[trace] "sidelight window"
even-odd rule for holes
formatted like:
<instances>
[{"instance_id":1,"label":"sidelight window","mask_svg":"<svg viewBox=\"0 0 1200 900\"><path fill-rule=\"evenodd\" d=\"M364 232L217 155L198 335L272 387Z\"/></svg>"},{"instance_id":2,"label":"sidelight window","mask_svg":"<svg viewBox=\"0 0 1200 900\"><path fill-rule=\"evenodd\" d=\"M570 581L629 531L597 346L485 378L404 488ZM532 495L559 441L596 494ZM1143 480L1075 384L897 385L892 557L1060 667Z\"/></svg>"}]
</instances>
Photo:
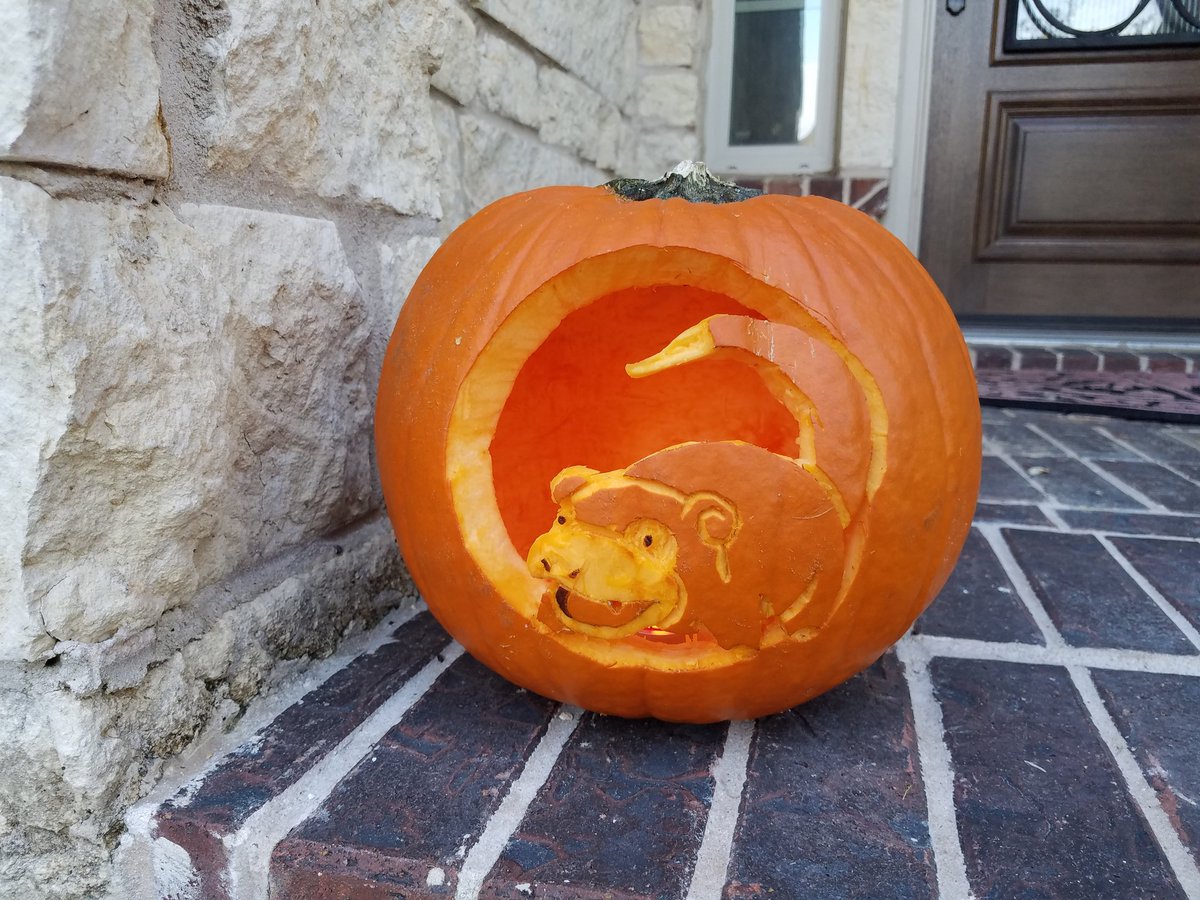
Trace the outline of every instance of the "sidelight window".
<instances>
[{"instance_id":1,"label":"sidelight window","mask_svg":"<svg viewBox=\"0 0 1200 900\"><path fill-rule=\"evenodd\" d=\"M832 168L836 119L837 57L841 20L841 0L714 0L712 45L710 59L705 155L710 166L721 171L751 173L787 173L805 171L826 171Z\"/></svg>"}]
</instances>

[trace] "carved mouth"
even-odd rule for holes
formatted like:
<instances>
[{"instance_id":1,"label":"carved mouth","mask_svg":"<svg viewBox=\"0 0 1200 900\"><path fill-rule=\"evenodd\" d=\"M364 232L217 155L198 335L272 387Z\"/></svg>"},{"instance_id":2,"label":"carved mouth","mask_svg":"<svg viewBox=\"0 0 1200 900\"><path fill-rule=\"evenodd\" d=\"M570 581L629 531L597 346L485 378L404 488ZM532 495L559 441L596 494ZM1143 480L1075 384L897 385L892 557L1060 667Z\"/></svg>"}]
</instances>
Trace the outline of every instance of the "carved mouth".
<instances>
[{"instance_id":1,"label":"carved mouth","mask_svg":"<svg viewBox=\"0 0 1200 900\"><path fill-rule=\"evenodd\" d=\"M611 600L600 600L560 585L554 591L554 599L564 617L586 625L604 627L620 626L644 614L657 601L626 602Z\"/></svg>"}]
</instances>

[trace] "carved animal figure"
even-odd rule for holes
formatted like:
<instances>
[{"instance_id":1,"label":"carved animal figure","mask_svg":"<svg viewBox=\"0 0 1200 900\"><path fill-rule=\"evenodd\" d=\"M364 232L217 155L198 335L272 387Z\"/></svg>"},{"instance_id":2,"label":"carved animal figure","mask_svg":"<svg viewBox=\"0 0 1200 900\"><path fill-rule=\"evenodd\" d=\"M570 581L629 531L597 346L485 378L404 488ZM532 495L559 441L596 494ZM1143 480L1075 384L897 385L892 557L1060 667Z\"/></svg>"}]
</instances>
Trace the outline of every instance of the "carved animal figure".
<instances>
[{"instance_id":1,"label":"carved animal figure","mask_svg":"<svg viewBox=\"0 0 1200 900\"><path fill-rule=\"evenodd\" d=\"M717 352L735 352L757 367L776 396L794 413L800 425L799 455L792 459L740 441L686 443L659 450L623 469L605 472L579 466L563 469L550 485L558 510L553 526L535 540L526 559L530 573L548 583L541 619L580 633L616 640L649 630L714 640L722 647L759 647L773 633L791 634L821 626L837 599L844 575L845 530L853 515L844 497L861 498L869 459L863 452L840 450L829 474L816 463L817 447L834 444L830 435L816 436L816 405L800 385L795 364L781 365L773 357L778 344L808 340L795 328L736 316L716 316L695 326L654 357L626 367L637 378ZM826 381L823 390L846 398L848 375ZM859 408L842 402L843 415L866 415Z\"/></svg>"}]
</instances>

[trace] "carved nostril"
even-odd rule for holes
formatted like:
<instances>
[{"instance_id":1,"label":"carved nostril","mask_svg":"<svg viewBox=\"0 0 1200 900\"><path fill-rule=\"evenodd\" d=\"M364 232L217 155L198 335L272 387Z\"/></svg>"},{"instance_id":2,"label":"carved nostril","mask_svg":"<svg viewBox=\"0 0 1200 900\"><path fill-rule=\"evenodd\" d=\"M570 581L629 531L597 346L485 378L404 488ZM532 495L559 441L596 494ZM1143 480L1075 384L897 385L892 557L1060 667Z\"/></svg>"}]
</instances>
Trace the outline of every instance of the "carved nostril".
<instances>
[{"instance_id":1,"label":"carved nostril","mask_svg":"<svg viewBox=\"0 0 1200 900\"><path fill-rule=\"evenodd\" d=\"M546 558L541 559L541 563L544 569L548 572L551 570L551 565Z\"/></svg>"},{"instance_id":2,"label":"carved nostril","mask_svg":"<svg viewBox=\"0 0 1200 900\"><path fill-rule=\"evenodd\" d=\"M573 579L577 577L580 573L580 569L575 569L569 573L568 577Z\"/></svg>"}]
</instances>

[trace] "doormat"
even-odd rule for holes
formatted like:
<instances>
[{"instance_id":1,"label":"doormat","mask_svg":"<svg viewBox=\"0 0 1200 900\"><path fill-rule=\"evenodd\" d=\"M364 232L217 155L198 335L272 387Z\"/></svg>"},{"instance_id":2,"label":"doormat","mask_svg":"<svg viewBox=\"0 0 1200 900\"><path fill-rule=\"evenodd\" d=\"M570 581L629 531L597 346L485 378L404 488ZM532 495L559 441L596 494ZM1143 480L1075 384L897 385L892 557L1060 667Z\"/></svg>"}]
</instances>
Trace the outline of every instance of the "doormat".
<instances>
[{"instance_id":1,"label":"doormat","mask_svg":"<svg viewBox=\"0 0 1200 900\"><path fill-rule=\"evenodd\" d=\"M976 371L981 404L987 405L1052 410L1062 412L1093 412L1125 418L1200 424L1200 376L1175 373L1151 372L1044 372L1033 370L984 370Z\"/></svg>"}]
</instances>

